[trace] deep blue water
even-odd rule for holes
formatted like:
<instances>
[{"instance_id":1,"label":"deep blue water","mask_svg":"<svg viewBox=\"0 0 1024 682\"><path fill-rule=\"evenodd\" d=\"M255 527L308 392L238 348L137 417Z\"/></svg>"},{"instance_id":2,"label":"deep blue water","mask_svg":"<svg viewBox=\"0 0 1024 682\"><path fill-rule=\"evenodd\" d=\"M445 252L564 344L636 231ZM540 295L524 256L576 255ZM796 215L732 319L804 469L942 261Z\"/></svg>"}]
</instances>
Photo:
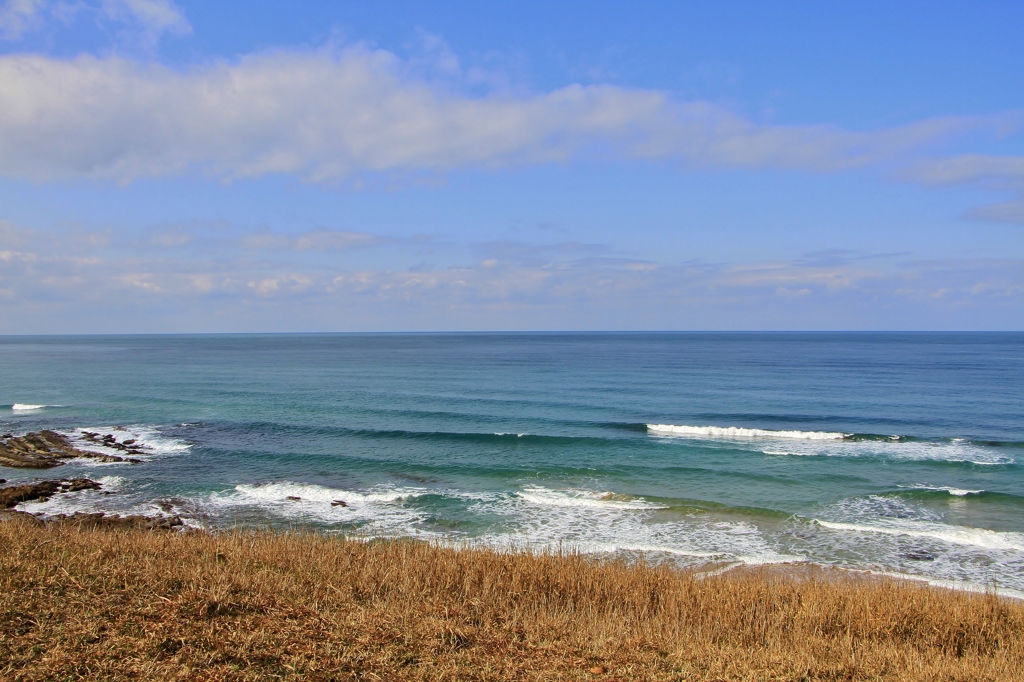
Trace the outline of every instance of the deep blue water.
<instances>
[{"instance_id":1,"label":"deep blue water","mask_svg":"<svg viewBox=\"0 0 1024 682\"><path fill-rule=\"evenodd\" d=\"M803 561L915 576L1024 596L1024 333L705 333L553 334L431 334L0 337L0 429L17 433L49 427L79 437L85 429L142 439L149 453L142 465L77 462L46 472L3 469L3 479L87 475L101 480L108 495L86 491L20 507L47 515L91 508L120 513L177 513L195 526L302 524L337 531L631 553L684 564Z\"/></svg>"}]
</instances>

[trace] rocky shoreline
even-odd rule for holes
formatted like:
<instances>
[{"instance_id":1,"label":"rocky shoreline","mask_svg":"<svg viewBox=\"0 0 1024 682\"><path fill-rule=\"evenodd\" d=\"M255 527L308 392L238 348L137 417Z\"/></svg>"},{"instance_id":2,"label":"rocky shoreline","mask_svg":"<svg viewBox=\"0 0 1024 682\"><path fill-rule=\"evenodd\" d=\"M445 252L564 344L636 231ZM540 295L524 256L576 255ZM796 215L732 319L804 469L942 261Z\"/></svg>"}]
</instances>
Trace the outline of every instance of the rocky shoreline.
<instances>
[{"instance_id":1,"label":"rocky shoreline","mask_svg":"<svg viewBox=\"0 0 1024 682\"><path fill-rule=\"evenodd\" d=\"M15 518L31 519L35 524L65 524L70 523L90 527L131 528L147 530L170 530L183 528L183 521L176 515L151 517L142 515L116 516L97 512L93 513L79 512L68 515L63 514L43 518L14 508L20 503L34 501L45 501L58 494L86 490L101 490L101 483L85 478L57 480L53 479L20 485L0 487L0 520Z\"/></svg>"},{"instance_id":2,"label":"rocky shoreline","mask_svg":"<svg viewBox=\"0 0 1024 682\"><path fill-rule=\"evenodd\" d=\"M84 450L75 447L69 438L52 430L44 430L16 436L9 433L0 437L0 465L9 467L43 469L61 466L68 460L79 458L87 458L106 463L118 462L141 463L140 459ZM119 443L113 434L102 435L94 432L83 432L85 439L94 444L121 451L129 455L140 455L145 453L133 438Z\"/></svg>"},{"instance_id":3,"label":"rocky shoreline","mask_svg":"<svg viewBox=\"0 0 1024 682\"><path fill-rule=\"evenodd\" d=\"M58 494L90 490L101 490L102 484L87 478L70 478L66 479L49 479L22 484L0 487L0 519L20 518L28 519L37 524L72 524L90 527L132 528L147 530L163 530L182 529L183 523L178 515L160 516L129 515L121 516L83 512L43 517L17 510L16 506L22 502L45 501ZM47 469L63 465L68 459L87 458L106 463L116 462L141 463L139 459L84 450L75 447L69 438L52 430L44 430L17 436L8 433L0 437L0 465L17 468ZM145 453L133 438L119 442L114 435L84 432L86 441L133 455ZM7 482L0 479L0 486Z\"/></svg>"}]
</instances>

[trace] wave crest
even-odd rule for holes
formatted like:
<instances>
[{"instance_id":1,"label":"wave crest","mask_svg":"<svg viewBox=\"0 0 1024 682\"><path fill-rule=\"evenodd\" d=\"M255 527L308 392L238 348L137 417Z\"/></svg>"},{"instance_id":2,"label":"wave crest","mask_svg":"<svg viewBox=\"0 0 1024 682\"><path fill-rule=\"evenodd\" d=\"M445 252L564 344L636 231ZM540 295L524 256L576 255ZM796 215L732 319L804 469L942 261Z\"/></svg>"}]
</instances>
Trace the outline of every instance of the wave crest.
<instances>
[{"instance_id":1,"label":"wave crest","mask_svg":"<svg viewBox=\"0 0 1024 682\"><path fill-rule=\"evenodd\" d=\"M702 437L719 438L777 438L811 440L841 440L847 438L850 434L838 432L787 430L774 430L733 427L677 425L661 424L646 424L648 431L660 435L671 435L698 438Z\"/></svg>"}]
</instances>

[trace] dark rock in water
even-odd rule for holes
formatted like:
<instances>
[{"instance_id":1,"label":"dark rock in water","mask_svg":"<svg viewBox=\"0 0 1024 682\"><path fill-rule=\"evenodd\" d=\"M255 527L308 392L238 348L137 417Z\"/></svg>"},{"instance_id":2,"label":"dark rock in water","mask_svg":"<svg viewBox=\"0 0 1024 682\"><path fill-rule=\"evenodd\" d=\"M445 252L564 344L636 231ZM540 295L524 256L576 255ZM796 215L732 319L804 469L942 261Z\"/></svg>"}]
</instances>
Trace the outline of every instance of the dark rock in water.
<instances>
[{"instance_id":1,"label":"dark rock in water","mask_svg":"<svg viewBox=\"0 0 1024 682\"><path fill-rule=\"evenodd\" d=\"M123 441L124 446L129 446L134 444L136 443L136 439L130 439Z\"/></svg>"},{"instance_id":2,"label":"dark rock in water","mask_svg":"<svg viewBox=\"0 0 1024 682\"><path fill-rule=\"evenodd\" d=\"M9 509L22 502L48 499L60 490L60 481L54 480L49 480L36 483L0 488L0 508Z\"/></svg>"},{"instance_id":3,"label":"dark rock in water","mask_svg":"<svg viewBox=\"0 0 1024 682\"><path fill-rule=\"evenodd\" d=\"M0 465L21 468L51 468L62 465L66 459L87 458L109 463L126 461L119 456L86 451L75 448L67 437L52 430L43 430L37 433L29 433L19 437L7 436L0 440ZM95 438L90 438L86 438L95 442ZM120 449L128 449L122 445ZM111 444L104 441L104 445Z\"/></svg>"},{"instance_id":4,"label":"dark rock in water","mask_svg":"<svg viewBox=\"0 0 1024 682\"><path fill-rule=\"evenodd\" d=\"M170 530L179 528L183 526L182 520L177 515L167 516L151 517L139 515L121 516L107 515L101 512L91 513L80 512L70 515L61 515L47 519L45 519L45 523L53 523L63 525L72 524L80 527L93 528L116 528L150 530Z\"/></svg>"},{"instance_id":5,"label":"dark rock in water","mask_svg":"<svg viewBox=\"0 0 1024 682\"><path fill-rule=\"evenodd\" d=\"M80 479L47 480L29 484L0 488L0 509L9 509L22 502L33 501L46 501L55 494L63 492L74 492L84 490L100 490L100 484L89 479L79 478Z\"/></svg>"},{"instance_id":6,"label":"dark rock in water","mask_svg":"<svg viewBox=\"0 0 1024 682\"><path fill-rule=\"evenodd\" d=\"M0 478L0 484L3 484L7 482L6 479L4 479Z\"/></svg>"},{"instance_id":7,"label":"dark rock in water","mask_svg":"<svg viewBox=\"0 0 1024 682\"><path fill-rule=\"evenodd\" d=\"M86 490L100 490L100 484L89 479L48 480L22 485L0 488L0 521L18 519L30 520L37 524L73 524L80 527L99 528L127 528L147 530L169 530L181 528L184 524L178 515L151 517L139 515L127 516L106 515L102 512L89 513L83 512L46 518L41 518L29 513L13 509L18 503L30 501L44 501L56 494Z\"/></svg>"},{"instance_id":8,"label":"dark rock in water","mask_svg":"<svg viewBox=\"0 0 1024 682\"><path fill-rule=\"evenodd\" d=\"M301 501L302 498L297 496L287 496L286 500L287 499L293 501Z\"/></svg>"},{"instance_id":9,"label":"dark rock in water","mask_svg":"<svg viewBox=\"0 0 1024 682\"><path fill-rule=\"evenodd\" d=\"M911 552L903 554L905 558L917 561L933 561L938 557L935 555L930 553L924 552Z\"/></svg>"},{"instance_id":10,"label":"dark rock in water","mask_svg":"<svg viewBox=\"0 0 1024 682\"><path fill-rule=\"evenodd\" d=\"M170 514L176 509L182 509L192 506L189 500L175 497L155 500L154 504L158 507L165 513Z\"/></svg>"},{"instance_id":11,"label":"dark rock in water","mask_svg":"<svg viewBox=\"0 0 1024 682\"><path fill-rule=\"evenodd\" d=\"M335 500L331 502L331 506L334 507L340 506L341 507L346 507L348 506L346 502L342 500Z\"/></svg>"},{"instance_id":12,"label":"dark rock in water","mask_svg":"<svg viewBox=\"0 0 1024 682\"><path fill-rule=\"evenodd\" d=\"M98 490L102 487L100 484L89 479L81 478L77 479L72 479L66 482L62 481L62 491L71 492L75 492L83 490Z\"/></svg>"}]
</instances>

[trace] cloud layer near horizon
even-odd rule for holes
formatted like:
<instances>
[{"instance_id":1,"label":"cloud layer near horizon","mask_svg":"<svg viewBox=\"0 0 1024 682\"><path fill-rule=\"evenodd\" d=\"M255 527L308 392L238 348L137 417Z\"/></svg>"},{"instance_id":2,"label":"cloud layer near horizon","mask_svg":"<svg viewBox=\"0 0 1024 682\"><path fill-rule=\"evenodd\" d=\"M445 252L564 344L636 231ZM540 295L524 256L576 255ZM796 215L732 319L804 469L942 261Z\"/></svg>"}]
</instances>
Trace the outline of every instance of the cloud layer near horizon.
<instances>
[{"instance_id":1,"label":"cloud layer near horizon","mask_svg":"<svg viewBox=\"0 0 1024 682\"><path fill-rule=\"evenodd\" d=\"M712 103L676 101L664 92L603 85L572 85L544 93L526 95L494 91L479 96L465 93L448 81L431 79L388 51L356 47L310 51L271 51L183 70L111 56L64 59L28 54L0 56L0 175L42 181L96 177L123 182L199 169L214 177L228 179L290 173L310 181L341 181L365 174L428 172L566 162L581 158L664 160L695 168L767 168L832 172L890 160L913 148L951 134L993 125L989 119L958 117L931 119L900 127L862 132L823 126L761 125Z\"/></svg>"},{"instance_id":2,"label":"cloud layer near horizon","mask_svg":"<svg viewBox=\"0 0 1024 682\"><path fill-rule=\"evenodd\" d=\"M5 311L0 333L67 331L66 317L76 319L76 332L397 330L420 329L804 329L809 318L821 329L934 329L934 319L943 319L943 328L1019 329L1023 323L1024 262L1014 258L913 261L898 257L864 258L852 253L823 253L797 259L740 263L663 263L624 258L595 245L561 243L544 246L503 243L477 244L477 256L447 266L373 267L354 257L347 265L338 260L338 252L385 249L391 264L415 244L357 233L321 229L291 235L267 233L258 238L204 227L187 232L153 232L148 239L121 233L31 230L0 220L0 305ZM318 261L318 251L334 254Z\"/></svg>"}]
</instances>

